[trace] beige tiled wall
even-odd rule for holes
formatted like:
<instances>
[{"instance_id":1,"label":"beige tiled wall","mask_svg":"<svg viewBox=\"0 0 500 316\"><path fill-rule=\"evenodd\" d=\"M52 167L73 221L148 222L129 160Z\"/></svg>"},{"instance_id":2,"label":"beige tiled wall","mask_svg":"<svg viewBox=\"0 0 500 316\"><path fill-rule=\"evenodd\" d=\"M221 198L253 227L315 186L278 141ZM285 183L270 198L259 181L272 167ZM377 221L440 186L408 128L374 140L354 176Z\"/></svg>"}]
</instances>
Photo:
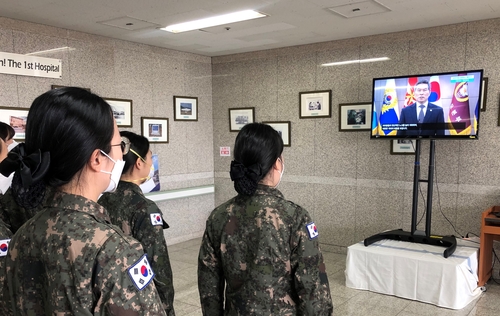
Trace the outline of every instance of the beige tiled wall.
<instances>
[{"instance_id":1,"label":"beige tiled wall","mask_svg":"<svg viewBox=\"0 0 500 316\"><path fill-rule=\"evenodd\" d=\"M372 78L378 77L483 68L489 80L487 110L481 113L480 139L476 141L436 141L436 168L438 185L434 186L432 232L436 234L457 234L444 216L451 221L460 234L472 233L479 234L481 212L491 205L500 204L500 161L497 157L500 150L500 128L498 124L500 69L500 19L490 20L396 33L211 58L24 22L0 17L0 50L5 52L24 53L64 46L73 47L72 51L44 56L63 59L63 76L62 80L6 75L0 74L0 106L29 107L32 100L55 84L83 86L104 97L132 99L134 103L133 131L140 133L140 116L169 117L170 144L153 144L153 152L159 154L163 190L210 184L215 184L215 194L158 203L172 228L166 231L167 241L177 242L201 235L206 217L212 208L235 195L228 173L231 157L219 157L219 146L233 146L236 133L229 131L228 109L236 107L256 107L256 121L274 120L292 121L292 145L284 150L286 169L280 188L286 197L308 209L317 223L324 248L343 252L347 246L380 231L398 228L409 229L412 203L413 157L390 155L390 142L385 140L370 140L367 132L338 132L338 104L370 101ZM299 92L332 89L332 118L299 119ZM199 98L199 122L173 122L173 95L195 96ZM392 58L386 62L336 67L319 67L324 62L383 56ZM423 176L427 173L429 141L424 141L422 152ZM420 197L418 217L423 214L424 204ZM418 229L424 229L425 218Z\"/></svg>"},{"instance_id":2,"label":"beige tiled wall","mask_svg":"<svg viewBox=\"0 0 500 316\"><path fill-rule=\"evenodd\" d=\"M0 51L21 54L68 46L71 50L63 52L39 55L43 57L62 59L62 79L53 79L0 74L0 106L28 108L35 97L51 88L52 84L67 86L71 85L85 87L103 97L129 99L133 100L133 127L126 129L141 134L141 116L169 118L169 144L152 144L152 152L159 155L161 190L166 190L213 184L213 144L212 95L212 75L211 58L207 57L118 40L0 17ZM201 236L204 229L205 219L214 206L214 195L209 195L158 203L171 227L165 233L168 243L178 242ZM173 95L198 97L199 112L197 122L173 121Z\"/></svg>"},{"instance_id":3,"label":"beige tiled wall","mask_svg":"<svg viewBox=\"0 0 500 316\"><path fill-rule=\"evenodd\" d=\"M285 172L280 188L286 197L308 209L317 223L324 248L343 252L347 246L381 231L400 228L410 231L414 164L414 156L390 155L390 140L370 140L368 131L356 132L338 132L338 104L371 101L372 78L482 68L489 81L486 111L481 113L480 140L436 141L436 184L433 192L432 233L464 235L470 232L479 234L481 212L493 204L500 204L500 130L498 123L500 68L500 19L495 19L440 27L278 49L212 58L213 70L214 158L216 194L215 206L234 195L228 172L230 157L218 157L219 146L233 146L236 133L228 132L228 107L256 107L256 121L291 121L291 147L284 148ZM299 119L299 92L332 89L332 118ZM321 63L386 56L391 61L330 67L320 67ZM422 141L422 178L426 178L429 155L429 141ZM422 216L426 207L420 195L418 217ZM425 230L425 216L417 229ZM427 197L427 187L422 183L422 194ZM456 227L455 231L445 217Z\"/></svg>"}]
</instances>

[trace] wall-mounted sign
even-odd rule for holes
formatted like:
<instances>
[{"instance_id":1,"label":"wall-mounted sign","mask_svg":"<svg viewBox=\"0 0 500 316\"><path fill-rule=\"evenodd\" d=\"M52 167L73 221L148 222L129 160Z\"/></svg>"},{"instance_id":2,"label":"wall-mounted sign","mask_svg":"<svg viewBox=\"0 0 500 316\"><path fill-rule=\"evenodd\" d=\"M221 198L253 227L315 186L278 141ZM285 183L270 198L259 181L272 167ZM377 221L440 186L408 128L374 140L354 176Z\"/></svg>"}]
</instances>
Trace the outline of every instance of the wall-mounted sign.
<instances>
[{"instance_id":1,"label":"wall-mounted sign","mask_svg":"<svg viewBox=\"0 0 500 316\"><path fill-rule=\"evenodd\" d=\"M19 54L0 52L0 73L6 74L53 78L62 78L62 63L60 59L46 58L42 57L30 56Z\"/></svg>"},{"instance_id":2,"label":"wall-mounted sign","mask_svg":"<svg viewBox=\"0 0 500 316\"><path fill-rule=\"evenodd\" d=\"M230 156L230 147L220 147L220 156Z\"/></svg>"}]
</instances>

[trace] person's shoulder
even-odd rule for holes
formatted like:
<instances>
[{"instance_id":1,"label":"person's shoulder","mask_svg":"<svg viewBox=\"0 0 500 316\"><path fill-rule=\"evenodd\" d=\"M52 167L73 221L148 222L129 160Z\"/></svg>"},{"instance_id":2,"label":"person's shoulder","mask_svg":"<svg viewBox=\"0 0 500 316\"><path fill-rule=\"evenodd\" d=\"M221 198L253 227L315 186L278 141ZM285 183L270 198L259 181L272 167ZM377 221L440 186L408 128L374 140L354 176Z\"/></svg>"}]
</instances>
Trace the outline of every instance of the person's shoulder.
<instances>
[{"instance_id":1,"label":"person's shoulder","mask_svg":"<svg viewBox=\"0 0 500 316\"><path fill-rule=\"evenodd\" d=\"M442 109L442 107L438 105L433 103L429 103L429 108L440 109Z\"/></svg>"},{"instance_id":2,"label":"person's shoulder","mask_svg":"<svg viewBox=\"0 0 500 316\"><path fill-rule=\"evenodd\" d=\"M285 214L286 214L293 217L301 216L308 213L306 209L300 205L299 205L292 201L287 199L282 195L276 195L266 202L271 206L272 205L274 209L280 210Z\"/></svg>"},{"instance_id":3,"label":"person's shoulder","mask_svg":"<svg viewBox=\"0 0 500 316\"><path fill-rule=\"evenodd\" d=\"M214 208L208 217L208 221L212 221L218 219L224 218L228 216L230 210L234 208L234 207L238 207L239 203L236 202L237 196L236 196L232 198Z\"/></svg>"}]
</instances>

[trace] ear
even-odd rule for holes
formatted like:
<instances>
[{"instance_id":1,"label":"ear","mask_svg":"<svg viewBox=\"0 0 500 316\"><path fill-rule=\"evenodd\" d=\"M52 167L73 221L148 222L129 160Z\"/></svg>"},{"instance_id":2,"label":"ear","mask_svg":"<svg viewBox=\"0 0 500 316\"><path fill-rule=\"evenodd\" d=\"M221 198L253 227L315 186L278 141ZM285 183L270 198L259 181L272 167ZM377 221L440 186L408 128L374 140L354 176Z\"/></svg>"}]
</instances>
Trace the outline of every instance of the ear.
<instances>
[{"instance_id":1,"label":"ear","mask_svg":"<svg viewBox=\"0 0 500 316\"><path fill-rule=\"evenodd\" d=\"M140 170L143 166L143 161L139 158L137 158L135 163L135 167Z\"/></svg>"},{"instance_id":2,"label":"ear","mask_svg":"<svg viewBox=\"0 0 500 316\"><path fill-rule=\"evenodd\" d=\"M281 158L278 158L273 165L273 167L271 168L278 170L278 171L281 170L281 167L279 159Z\"/></svg>"},{"instance_id":3,"label":"ear","mask_svg":"<svg viewBox=\"0 0 500 316\"><path fill-rule=\"evenodd\" d=\"M88 164L89 168L92 170L96 172L101 172L99 171L103 169L104 160L108 158L103 155L102 155L99 149L95 149L92 153L89 159Z\"/></svg>"}]
</instances>

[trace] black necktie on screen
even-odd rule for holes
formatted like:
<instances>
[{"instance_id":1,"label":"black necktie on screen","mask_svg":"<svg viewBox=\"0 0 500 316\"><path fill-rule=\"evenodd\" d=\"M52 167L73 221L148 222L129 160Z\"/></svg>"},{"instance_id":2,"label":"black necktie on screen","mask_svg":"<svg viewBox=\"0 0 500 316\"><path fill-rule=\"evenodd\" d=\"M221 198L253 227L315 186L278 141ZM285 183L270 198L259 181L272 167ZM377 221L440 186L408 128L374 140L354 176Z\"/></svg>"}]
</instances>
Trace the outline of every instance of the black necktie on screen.
<instances>
[{"instance_id":1,"label":"black necktie on screen","mask_svg":"<svg viewBox=\"0 0 500 316\"><path fill-rule=\"evenodd\" d=\"M424 108L425 106L423 105L418 106L420 107L420 111L418 117L418 121L419 123L423 123L424 119Z\"/></svg>"}]
</instances>

